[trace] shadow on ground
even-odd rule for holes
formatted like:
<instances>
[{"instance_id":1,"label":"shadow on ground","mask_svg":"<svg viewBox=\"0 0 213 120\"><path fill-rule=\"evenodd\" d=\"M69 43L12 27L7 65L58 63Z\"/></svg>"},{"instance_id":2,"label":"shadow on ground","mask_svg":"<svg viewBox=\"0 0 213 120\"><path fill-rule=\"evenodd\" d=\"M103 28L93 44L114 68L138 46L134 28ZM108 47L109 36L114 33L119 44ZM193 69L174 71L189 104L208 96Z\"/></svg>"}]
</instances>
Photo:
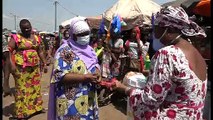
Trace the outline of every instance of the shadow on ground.
<instances>
[{"instance_id":1,"label":"shadow on ground","mask_svg":"<svg viewBox=\"0 0 213 120\"><path fill-rule=\"evenodd\" d=\"M116 109L120 111L124 114L126 115L127 109L127 101L126 100L127 96L126 95L119 92L116 92L112 95L111 100L112 104L114 105Z\"/></svg>"},{"instance_id":2,"label":"shadow on ground","mask_svg":"<svg viewBox=\"0 0 213 120\"><path fill-rule=\"evenodd\" d=\"M11 96L12 94L14 97L15 93L15 87L13 87L11 88L10 89ZM3 92L3 97L10 96L8 95L5 96Z\"/></svg>"},{"instance_id":3,"label":"shadow on ground","mask_svg":"<svg viewBox=\"0 0 213 120\"><path fill-rule=\"evenodd\" d=\"M15 115L14 110L15 104L13 103L9 105L4 107L3 110L3 115L9 117L10 116L14 116Z\"/></svg>"},{"instance_id":4,"label":"shadow on ground","mask_svg":"<svg viewBox=\"0 0 213 120\"><path fill-rule=\"evenodd\" d=\"M14 108L15 108L15 104L13 103L9 104L11 105L6 106L2 109L3 111L3 115L9 117L7 116L11 116L15 115ZM11 88L11 93L14 98L15 92L15 88L13 88L15 87ZM7 97L6 95L5 97ZM8 96L9 96L9 95L8 94Z\"/></svg>"},{"instance_id":5,"label":"shadow on ground","mask_svg":"<svg viewBox=\"0 0 213 120\"><path fill-rule=\"evenodd\" d=\"M113 92L110 90L104 87L100 87L99 89L98 87L98 97L99 95L98 100L99 100L98 103L99 105L97 106L101 107L106 106L111 103L112 103L115 108L121 112L126 115L127 107L127 96L123 93L117 91L113 91ZM120 77L119 79L118 77L118 80L122 80L123 78L124 77ZM105 89L103 93L101 92L104 88Z\"/></svg>"}]
</instances>

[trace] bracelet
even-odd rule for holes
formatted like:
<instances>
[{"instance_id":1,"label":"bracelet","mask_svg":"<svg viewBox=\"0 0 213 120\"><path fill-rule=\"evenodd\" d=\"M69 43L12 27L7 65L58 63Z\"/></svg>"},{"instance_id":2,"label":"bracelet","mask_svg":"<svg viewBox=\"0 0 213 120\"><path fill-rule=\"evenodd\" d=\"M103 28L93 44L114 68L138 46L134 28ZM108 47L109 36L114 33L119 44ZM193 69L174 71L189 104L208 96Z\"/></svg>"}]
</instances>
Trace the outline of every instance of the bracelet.
<instances>
[{"instance_id":1,"label":"bracelet","mask_svg":"<svg viewBox=\"0 0 213 120\"><path fill-rule=\"evenodd\" d=\"M128 91L132 88L128 87L125 89L125 93L127 96Z\"/></svg>"}]
</instances>

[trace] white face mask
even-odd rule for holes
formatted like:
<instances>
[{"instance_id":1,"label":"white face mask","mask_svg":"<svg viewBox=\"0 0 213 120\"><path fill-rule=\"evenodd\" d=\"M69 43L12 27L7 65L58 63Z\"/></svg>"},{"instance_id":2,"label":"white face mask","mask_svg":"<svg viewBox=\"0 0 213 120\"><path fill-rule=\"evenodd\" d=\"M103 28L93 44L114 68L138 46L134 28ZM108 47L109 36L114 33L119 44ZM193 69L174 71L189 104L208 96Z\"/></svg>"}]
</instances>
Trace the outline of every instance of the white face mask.
<instances>
[{"instance_id":1,"label":"white face mask","mask_svg":"<svg viewBox=\"0 0 213 120\"><path fill-rule=\"evenodd\" d=\"M157 51L162 48L166 46L160 42L160 41L166 33L168 29L166 29L160 38L156 39L158 38L156 38L154 33L152 34L153 42L153 48L156 52Z\"/></svg>"},{"instance_id":2,"label":"white face mask","mask_svg":"<svg viewBox=\"0 0 213 120\"><path fill-rule=\"evenodd\" d=\"M81 45L85 45L89 44L90 38L90 37L91 36L87 35L82 37L77 37L77 41L76 42Z\"/></svg>"}]
</instances>

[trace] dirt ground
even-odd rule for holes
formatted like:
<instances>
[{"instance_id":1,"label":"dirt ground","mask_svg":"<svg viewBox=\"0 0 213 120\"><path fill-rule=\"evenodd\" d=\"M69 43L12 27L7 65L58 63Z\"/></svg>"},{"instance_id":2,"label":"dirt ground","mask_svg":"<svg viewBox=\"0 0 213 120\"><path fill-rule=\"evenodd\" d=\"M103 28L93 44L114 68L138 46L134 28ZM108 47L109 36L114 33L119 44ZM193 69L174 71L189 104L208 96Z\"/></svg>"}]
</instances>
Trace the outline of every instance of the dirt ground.
<instances>
[{"instance_id":1,"label":"dirt ground","mask_svg":"<svg viewBox=\"0 0 213 120\"><path fill-rule=\"evenodd\" d=\"M125 101L118 101L120 100L116 98L118 97L114 97L114 102L104 106L100 107L99 108L99 112L100 120L126 120L127 118L125 114L127 112L125 111L126 105L124 102ZM47 111L48 107L48 102L49 94L48 96L49 91L49 87L50 75L52 67L53 66L49 66L48 73L44 74L43 72L42 77L41 83L42 91L41 89L43 100L43 106ZM12 116L13 112L14 102L14 97L12 96L8 96L3 98L2 108L3 110L3 117L2 115L3 120L9 120L9 117ZM29 119L30 120L47 120L47 112L35 116ZM10 87L13 88L14 88L14 80L12 74L10 77Z\"/></svg>"}]
</instances>

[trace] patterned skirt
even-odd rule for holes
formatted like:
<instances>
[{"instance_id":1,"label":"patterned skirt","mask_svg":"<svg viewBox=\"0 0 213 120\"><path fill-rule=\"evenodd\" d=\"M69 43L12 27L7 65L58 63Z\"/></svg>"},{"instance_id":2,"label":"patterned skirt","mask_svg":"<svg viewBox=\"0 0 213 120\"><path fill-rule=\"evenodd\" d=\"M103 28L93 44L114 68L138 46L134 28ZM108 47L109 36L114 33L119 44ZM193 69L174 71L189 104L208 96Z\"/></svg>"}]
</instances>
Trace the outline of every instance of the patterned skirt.
<instances>
[{"instance_id":1,"label":"patterned skirt","mask_svg":"<svg viewBox=\"0 0 213 120\"><path fill-rule=\"evenodd\" d=\"M19 118L27 117L30 115L31 115L36 112L40 111L43 109L42 105L43 101L42 102L41 88L40 79L41 81L40 70L39 66L30 67L22 68L22 66L17 65L16 68L17 66L15 73L13 74L15 81L15 116Z\"/></svg>"}]
</instances>

